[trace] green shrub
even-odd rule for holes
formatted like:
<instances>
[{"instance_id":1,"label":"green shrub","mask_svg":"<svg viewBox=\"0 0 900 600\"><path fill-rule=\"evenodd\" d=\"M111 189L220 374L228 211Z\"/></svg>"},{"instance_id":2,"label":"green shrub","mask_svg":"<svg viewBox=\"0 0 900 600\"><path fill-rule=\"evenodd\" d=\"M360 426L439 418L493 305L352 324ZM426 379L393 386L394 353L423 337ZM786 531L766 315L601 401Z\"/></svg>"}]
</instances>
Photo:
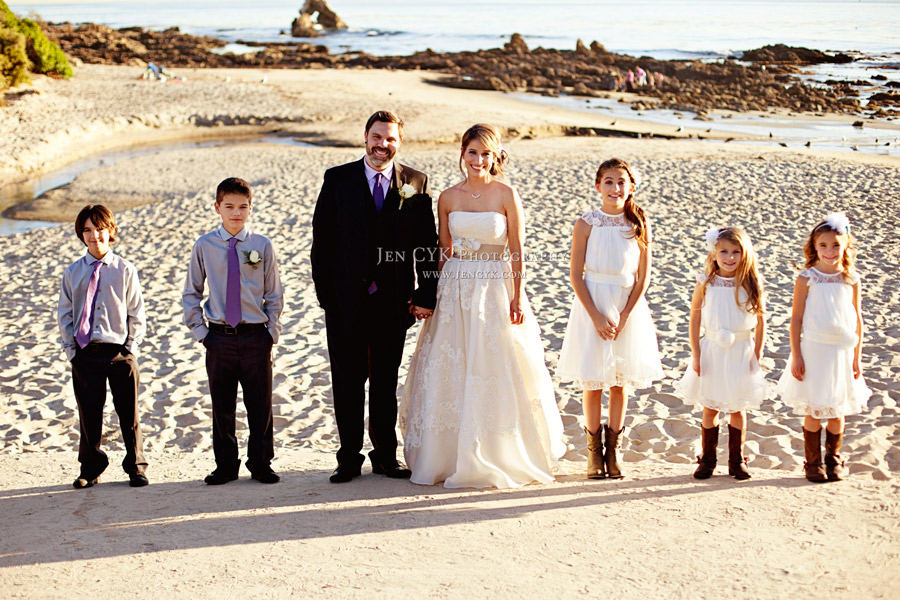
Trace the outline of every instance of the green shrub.
<instances>
[{"instance_id":1,"label":"green shrub","mask_svg":"<svg viewBox=\"0 0 900 600\"><path fill-rule=\"evenodd\" d=\"M26 50L26 39L24 35L6 27L0 26L0 90L10 87L29 82L28 70L31 66Z\"/></svg>"},{"instance_id":2,"label":"green shrub","mask_svg":"<svg viewBox=\"0 0 900 600\"><path fill-rule=\"evenodd\" d=\"M65 55L57 45L48 39L37 23L27 18L19 19L13 14L4 1L0 0L0 11L8 28L21 33L26 37L26 51L33 65L33 71L67 78L72 77L73 73Z\"/></svg>"}]
</instances>

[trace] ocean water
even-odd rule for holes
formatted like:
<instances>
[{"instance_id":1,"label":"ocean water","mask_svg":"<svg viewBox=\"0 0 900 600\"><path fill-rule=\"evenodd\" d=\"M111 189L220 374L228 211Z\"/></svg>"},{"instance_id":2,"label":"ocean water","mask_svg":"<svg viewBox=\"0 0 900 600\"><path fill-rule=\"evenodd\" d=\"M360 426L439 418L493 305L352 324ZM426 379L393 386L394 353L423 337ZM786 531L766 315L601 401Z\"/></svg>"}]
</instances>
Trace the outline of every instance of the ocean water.
<instances>
[{"instance_id":1,"label":"ocean water","mask_svg":"<svg viewBox=\"0 0 900 600\"><path fill-rule=\"evenodd\" d=\"M530 46L574 49L576 39L600 41L609 51L656 58L719 57L777 42L826 50L855 50L869 54L892 53L900 51L900 0L781 1L777 0L705 0L686 2L675 0L594 1L496 0L489 2L465 0L396 0L386 3L374 3L369 0L332 0L328 3L348 24L351 29L319 39L333 50L362 50L375 55L407 54L418 50L455 51L495 48L516 32L521 33ZM23 16L33 11L50 21L96 22L118 27L138 25L153 28L179 27L186 32L216 36L230 41L243 40L266 41L283 40L304 1L240 0L158 0L151 2L113 0L89 1L58 1L7 2L14 12Z\"/></svg>"}]
</instances>

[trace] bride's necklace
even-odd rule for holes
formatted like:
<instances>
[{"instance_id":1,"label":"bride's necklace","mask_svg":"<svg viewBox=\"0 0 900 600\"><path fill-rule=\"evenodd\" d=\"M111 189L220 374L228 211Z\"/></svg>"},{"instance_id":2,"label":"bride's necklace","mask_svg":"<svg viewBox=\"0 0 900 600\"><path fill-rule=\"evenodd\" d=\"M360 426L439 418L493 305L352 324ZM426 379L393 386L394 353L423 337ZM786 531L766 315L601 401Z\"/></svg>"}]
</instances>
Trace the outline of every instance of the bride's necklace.
<instances>
[{"instance_id":1,"label":"bride's necklace","mask_svg":"<svg viewBox=\"0 0 900 600\"><path fill-rule=\"evenodd\" d=\"M478 194L473 193L471 190L471 186L468 181L466 181L467 187L469 189L465 190L468 191L473 199L477 199L481 197L483 192Z\"/></svg>"}]
</instances>

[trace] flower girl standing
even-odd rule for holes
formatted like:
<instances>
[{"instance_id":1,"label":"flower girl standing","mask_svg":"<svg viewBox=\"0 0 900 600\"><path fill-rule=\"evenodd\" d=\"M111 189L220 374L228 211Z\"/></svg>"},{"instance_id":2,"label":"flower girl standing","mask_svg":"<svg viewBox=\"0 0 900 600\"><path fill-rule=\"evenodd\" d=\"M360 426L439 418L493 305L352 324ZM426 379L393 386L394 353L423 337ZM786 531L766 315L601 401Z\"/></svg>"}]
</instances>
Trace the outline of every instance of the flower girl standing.
<instances>
[{"instance_id":1,"label":"flower girl standing","mask_svg":"<svg viewBox=\"0 0 900 600\"><path fill-rule=\"evenodd\" d=\"M729 474L739 480L751 478L742 453L746 430L745 410L758 408L765 395L766 383L759 364L765 338L764 302L762 284L752 243L744 231L735 226L721 229L710 229L706 235L708 254L704 273L698 275L691 306L690 337L692 364L675 387L687 400L703 407L702 428L702 454L698 459L699 465L693 476L698 479L707 479L712 476L717 462L716 453L719 429L718 416L720 412L730 413L729 426Z\"/></svg>"},{"instance_id":2,"label":"flower girl standing","mask_svg":"<svg viewBox=\"0 0 900 600\"><path fill-rule=\"evenodd\" d=\"M805 269L800 272L795 284L790 332L791 357L789 370L784 370L777 387L785 403L804 414L805 477L813 483L841 480L843 463L839 453L842 447L845 415L858 414L864 409L871 394L864 381L860 361L863 327L860 306L861 287L859 274L854 269L855 250L849 221L843 213L833 213L813 228L804 247ZM827 419L824 467L821 452L821 419Z\"/></svg>"},{"instance_id":3,"label":"flower girl standing","mask_svg":"<svg viewBox=\"0 0 900 600\"><path fill-rule=\"evenodd\" d=\"M627 162L611 158L599 165L594 184L602 199L602 208L581 215L574 227L570 268L570 280L576 295L571 311L559 361L558 376L579 382L584 390L585 431L588 439L587 478L623 478L616 454L624 428L625 410L625 385L642 388L663 377L655 329L644 294L649 284L651 263L650 227L643 210L633 199L640 182ZM609 424L602 428L602 388L609 388Z\"/></svg>"}]
</instances>

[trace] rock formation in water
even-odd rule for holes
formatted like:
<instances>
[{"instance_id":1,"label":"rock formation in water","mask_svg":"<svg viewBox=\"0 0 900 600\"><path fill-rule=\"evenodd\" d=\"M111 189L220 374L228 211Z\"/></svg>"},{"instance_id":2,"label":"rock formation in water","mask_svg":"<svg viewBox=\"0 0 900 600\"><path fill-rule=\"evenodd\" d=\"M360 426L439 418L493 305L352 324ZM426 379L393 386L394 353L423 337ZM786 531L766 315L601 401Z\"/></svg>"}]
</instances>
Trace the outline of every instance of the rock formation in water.
<instances>
[{"instance_id":1,"label":"rock formation in water","mask_svg":"<svg viewBox=\"0 0 900 600\"><path fill-rule=\"evenodd\" d=\"M346 29L347 25L328 5L324 0L306 0L298 18L294 19L291 29L293 37L319 37L321 29L329 30Z\"/></svg>"}]
</instances>

